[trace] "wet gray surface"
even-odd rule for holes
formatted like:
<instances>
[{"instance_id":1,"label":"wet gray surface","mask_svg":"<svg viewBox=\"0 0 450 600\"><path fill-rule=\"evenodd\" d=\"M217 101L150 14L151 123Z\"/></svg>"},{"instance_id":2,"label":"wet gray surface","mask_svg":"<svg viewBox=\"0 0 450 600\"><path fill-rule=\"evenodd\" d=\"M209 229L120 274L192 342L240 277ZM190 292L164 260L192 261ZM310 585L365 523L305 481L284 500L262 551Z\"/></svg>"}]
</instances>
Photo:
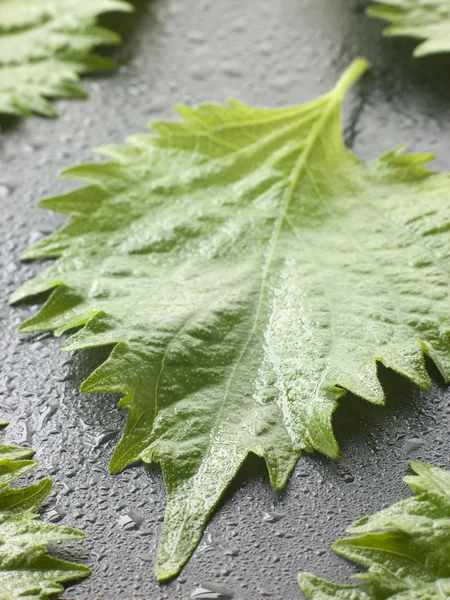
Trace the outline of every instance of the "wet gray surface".
<instances>
[{"instance_id":1,"label":"wet gray surface","mask_svg":"<svg viewBox=\"0 0 450 600\"><path fill-rule=\"evenodd\" d=\"M0 297L0 414L12 422L5 435L7 441L35 447L40 464L39 473L52 475L55 489L45 508L46 518L80 528L90 536L88 542L55 548L59 555L81 561L93 569L92 577L68 589L63 596L75 600L185 600L195 591L200 599L211 582L217 599L232 591L236 600L276 599L287 600L302 598L296 583L296 572L306 569L343 582L355 569L330 551L330 543L344 533L345 526L361 515L381 508L408 494L400 479L407 471L407 458L426 460L445 467L449 458L450 394L430 364L435 386L426 394L385 369L380 374L388 399L386 409L372 407L353 397L344 398L334 421L343 456L336 463L314 454L301 459L284 493L271 492L262 462L250 458L208 526L200 546L177 580L160 587L153 578L153 564L164 511L164 492L160 471L138 466L116 476L108 475L108 461L125 419L114 395L81 395L77 390L84 377L103 359L100 353L61 354L61 341L48 336L18 336L17 325L35 309L29 306L13 309L7 306L8 294L41 268L38 264L22 265L16 260L19 250L62 224L62 217L36 209L37 199L63 190L66 184L55 180L58 170L91 158L89 149L103 143L120 142L129 134L143 130L148 119L172 116L171 106L179 101L189 104L235 97L247 103L272 106L299 103L327 91L352 59L361 54L373 62L374 69L355 89L346 107L346 139L358 155L368 159L402 143L412 150L436 152L436 168L450 168L450 57L417 60L410 58L413 43L407 40L381 40L381 25L363 15L364 2L353 0L153 0L140 0L135 17L120 16L120 26L127 34L127 43L115 53L122 65L114 76L84 80L90 99L57 103L61 118L53 121L36 118L8 125L1 135L0 164Z\"/></svg>"}]
</instances>

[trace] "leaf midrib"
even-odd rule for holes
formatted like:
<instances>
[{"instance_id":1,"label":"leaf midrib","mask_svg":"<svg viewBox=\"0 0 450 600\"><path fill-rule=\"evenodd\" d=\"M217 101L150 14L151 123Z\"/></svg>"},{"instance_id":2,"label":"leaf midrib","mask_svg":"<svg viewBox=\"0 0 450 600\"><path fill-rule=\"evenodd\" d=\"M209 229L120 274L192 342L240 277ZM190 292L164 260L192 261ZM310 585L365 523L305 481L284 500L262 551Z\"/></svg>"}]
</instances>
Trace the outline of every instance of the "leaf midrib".
<instances>
[{"instance_id":1,"label":"leaf midrib","mask_svg":"<svg viewBox=\"0 0 450 600\"><path fill-rule=\"evenodd\" d=\"M259 296L252 328L227 382L223 399L216 417L214 425L210 433L210 443L213 440L218 427L221 422L223 412L235 374L247 351L256 332L263 303L263 298L267 284L267 280L275 253L276 248L296 190L302 175L308 164L308 160L328 121L342 101L344 95L354 76L350 69L341 79L333 91L328 95L329 99L328 105L323 114L312 129L302 152L293 168L289 177L290 183L287 189L279 220L275 224L271 237L272 241L268 250L268 257L263 270ZM211 452L212 442L208 448L208 456ZM362 69L362 65L358 66Z\"/></svg>"},{"instance_id":2,"label":"leaf midrib","mask_svg":"<svg viewBox=\"0 0 450 600\"><path fill-rule=\"evenodd\" d=\"M288 216L290 206L302 175L308 164L308 159L329 119L336 107L340 101L340 96L332 93L327 109L313 128L309 136L303 151L293 169L289 178L291 182L287 190L280 217L273 230L272 241L268 250L268 257L265 265L263 271L259 296L253 325L248 338L236 362L226 386L225 395L218 414L216 420L214 427L211 432L210 439L213 439L222 416L222 412L228 398L229 391L236 372L245 355L256 332L263 303L264 294L267 286L267 281L278 242L285 222Z\"/></svg>"},{"instance_id":3,"label":"leaf midrib","mask_svg":"<svg viewBox=\"0 0 450 600\"><path fill-rule=\"evenodd\" d=\"M205 452L205 461L211 454L211 449L214 443L214 437L221 422L223 412L235 374L247 351L256 332L263 303L263 299L267 284L267 280L280 236L289 212L289 208L302 175L308 164L308 159L329 119L333 115L333 111L340 105L343 95L346 90L346 73L329 96L330 100L326 110L311 131L306 144L289 177L290 183L286 192L279 220L275 223L271 237L272 241L268 250L268 256L263 271L259 296L252 328L227 382L223 399L216 417L214 425L210 433L210 443L208 447L208 453ZM188 517L187 515L178 529L178 539L181 539Z\"/></svg>"}]
</instances>

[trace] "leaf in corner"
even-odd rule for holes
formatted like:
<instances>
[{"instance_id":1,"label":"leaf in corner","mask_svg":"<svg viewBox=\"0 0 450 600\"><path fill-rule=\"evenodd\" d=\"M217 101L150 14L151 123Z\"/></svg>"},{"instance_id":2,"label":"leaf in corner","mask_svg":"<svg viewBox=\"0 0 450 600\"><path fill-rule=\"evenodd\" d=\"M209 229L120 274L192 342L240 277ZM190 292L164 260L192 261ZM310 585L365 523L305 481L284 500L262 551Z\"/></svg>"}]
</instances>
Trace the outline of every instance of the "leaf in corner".
<instances>
[{"instance_id":1,"label":"leaf in corner","mask_svg":"<svg viewBox=\"0 0 450 600\"><path fill-rule=\"evenodd\" d=\"M403 478L416 495L373 515L363 518L352 525L346 532L362 535L337 541L332 547L336 553L365 567L369 572L354 577L364 579L360 585L344 586L328 582L309 573L300 573L299 578L300 587L309 600L330 600L334 599L363 600L442 600L450 597L450 472L424 463L412 462L411 467L417 475Z\"/></svg>"},{"instance_id":2,"label":"leaf in corner","mask_svg":"<svg viewBox=\"0 0 450 600\"><path fill-rule=\"evenodd\" d=\"M331 423L338 401L348 390L375 404L384 404L384 394L377 375L378 361L425 388L430 385L423 354L431 356L446 379L450 379L449 305L450 175L432 175L422 167L432 155L403 156L398 149L365 164L346 149L341 136L340 107L349 85L368 67L365 61L357 59L330 93L300 106L275 110L248 107L233 100L226 105L177 106L182 121L153 123L153 135L135 135L125 145L100 148L113 162L84 164L65 171L65 177L87 181L88 186L42 202L42 206L73 217L70 223L24 252L23 259L59 257L47 270L13 294L12 301L54 289L41 311L22 325L22 332L53 331L58 335L84 324L64 345L65 351L114 344L110 357L82 385L83 392L124 392L120 405L129 410L127 426L111 460L112 473L139 461L160 463L167 491L167 506L156 571L159 580L176 575L197 545L208 517L249 453L265 458L273 488L282 489L301 452L316 449L333 458L339 454Z\"/></svg>"},{"instance_id":3,"label":"leaf in corner","mask_svg":"<svg viewBox=\"0 0 450 600\"><path fill-rule=\"evenodd\" d=\"M40 600L62 591L61 583L88 576L91 570L83 566L54 558L47 553L44 545L63 540L80 540L85 537L83 533L69 527L59 526L40 520L34 511L38 509L49 493L52 487L51 479L43 479L38 483L20 488L10 488L10 483L35 467L36 463L28 459L33 455L33 451L27 448L17 447L0 444L0 599L5 600L13 600L23 598L31 600Z\"/></svg>"},{"instance_id":4,"label":"leaf in corner","mask_svg":"<svg viewBox=\"0 0 450 600\"><path fill-rule=\"evenodd\" d=\"M378 5L367 8L367 14L385 21L391 24L384 31L384 35L391 36L413 37L422 41L415 49L414 56L419 57L431 54L450 52L450 6L448 0L374 0Z\"/></svg>"},{"instance_id":5,"label":"leaf in corner","mask_svg":"<svg viewBox=\"0 0 450 600\"><path fill-rule=\"evenodd\" d=\"M100 14L111 11L133 11L132 5L123 0L31 0L0 0L0 114L26 116L34 112L46 116L56 116L56 111L48 99L52 98L85 97L84 92L76 85L80 75L114 68L115 62L92 52L93 47L120 43L120 37L115 33L97 25L97 18Z\"/></svg>"}]
</instances>

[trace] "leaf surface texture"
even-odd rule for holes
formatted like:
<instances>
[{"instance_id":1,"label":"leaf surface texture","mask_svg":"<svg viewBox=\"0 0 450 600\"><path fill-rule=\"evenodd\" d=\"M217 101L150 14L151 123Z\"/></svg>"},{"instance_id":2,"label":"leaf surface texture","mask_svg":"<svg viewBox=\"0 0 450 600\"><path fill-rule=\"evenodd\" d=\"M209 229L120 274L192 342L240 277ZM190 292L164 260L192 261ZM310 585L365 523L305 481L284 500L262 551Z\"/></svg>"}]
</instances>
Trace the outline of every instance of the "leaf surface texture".
<instances>
[{"instance_id":1,"label":"leaf surface texture","mask_svg":"<svg viewBox=\"0 0 450 600\"><path fill-rule=\"evenodd\" d=\"M423 41L415 48L414 56L418 57L430 54L450 52L450 0L375 0L378 5L367 8L367 13L371 16L384 20L390 24L384 31L385 36L399 36L416 38Z\"/></svg>"},{"instance_id":2,"label":"leaf surface texture","mask_svg":"<svg viewBox=\"0 0 450 600\"><path fill-rule=\"evenodd\" d=\"M17 447L0 444L0 599L5 600L12 600L24 598L28 600L40 600L62 591L61 583L87 576L91 572L86 567L51 557L44 546L49 543L65 540L79 540L85 537L82 533L69 527L60 526L40 520L34 511L38 509L49 493L52 487L51 479L44 479L37 483L19 488L10 487L11 483L35 467L36 463L30 459L34 452L28 448Z\"/></svg>"},{"instance_id":3,"label":"leaf surface texture","mask_svg":"<svg viewBox=\"0 0 450 600\"><path fill-rule=\"evenodd\" d=\"M395 504L386 509L357 521L348 529L348 533L362 535L337 541L333 546L336 553L368 569L367 574L354 576L363 579L363 583L352 586L343 586L327 582L309 573L300 573L299 578L300 587L309 600L330 600L334 599L351 600L443 600L450 597L450 472L424 463L412 462L411 466L417 475L403 478L416 495Z\"/></svg>"},{"instance_id":4,"label":"leaf surface texture","mask_svg":"<svg viewBox=\"0 0 450 600\"><path fill-rule=\"evenodd\" d=\"M100 14L111 11L131 11L133 6L122 0L0 0L0 114L26 116L33 112L46 116L56 116L56 111L48 99L66 97L85 97L84 92L76 85L80 75L110 69L116 65L113 61L92 52L93 47L120 43L120 37L115 33L97 25L97 18Z\"/></svg>"},{"instance_id":5,"label":"leaf surface texture","mask_svg":"<svg viewBox=\"0 0 450 600\"><path fill-rule=\"evenodd\" d=\"M153 134L132 136L125 145L99 149L113 161L77 166L65 172L67 178L88 181L88 186L42 202L42 206L72 217L69 224L24 252L23 259L58 258L50 267L15 293L12 302L55 288L40 312L22 325L22 332L53 330L57 334L85 325L65 343L66 351L114 344L110 357L82 385L83 392L117 392L125 394L119 405L129 410L127 426L110 462L113 473L137 461L160 463L167 491L167 506L156 572L161 580L177 574L199 540L208 517L249 453L264 457L274 489L282 488L302 451L317 450L335 458L339 453L330 422L338 401L348 390L375 404L384 404L384 394L376 372L379 361L425 388L430 382L424 363L424 352L431 356L446 379L450 376L448 329L449 274L450 176L432 175L422 167L431 155L402 156L399 149L365 165L343 145L340 120L341 103L348 87L367 65L358 59L330 93L300 106L273 110L247 107L233 100L225 105L177 106L183 121L153 123Z\"/></svg>"}]
</instances>

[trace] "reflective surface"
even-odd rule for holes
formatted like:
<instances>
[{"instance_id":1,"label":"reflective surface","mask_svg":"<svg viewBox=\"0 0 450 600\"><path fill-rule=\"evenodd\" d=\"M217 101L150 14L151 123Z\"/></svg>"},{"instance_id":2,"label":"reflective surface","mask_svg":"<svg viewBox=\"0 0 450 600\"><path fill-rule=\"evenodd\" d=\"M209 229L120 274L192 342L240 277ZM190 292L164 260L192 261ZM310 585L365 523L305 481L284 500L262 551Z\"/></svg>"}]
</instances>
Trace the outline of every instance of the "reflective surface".
<instances>
[{"instance_id":1,"label":"reflective surface","mask_svg":"<svg viewBox=\"0 0 450 600\"><path fill-rule=\"evenodd\" d=\"M353 568L331 553L329 546L354 519L408 495L400 480L409 457L445 466L448 459L449 396L433 369L435 387L427 394L384 370L380 376L389 396L387 409L370 407L356 399L345 398L346 408L336 414L335 427L343 458L335 462L316 456L302 458L284 492L272 493L262 462L251 458L208 527L200 545L178 580L160 587L153 577L153 563L163 517L164 493L159 469L132 468L116 476L108 475L107 464L125 417L113 395L79 395L78 386L102 357L97 352L71 356L60 353L61 341L48 336L23 339L15 332L20 321L32 312L30 306L11 310L5 302L9 293L41 267L37 265L18 265L18 251L58 226L63 218L35 208L37 200L67 188L55 178L60 169L91 158L89 148L105 143L119 143L129 134L144 130L148 119L172 116L172 104L181 101L188 104L235 97L249 104L273 106L300 103L328 90L351 60L362 53L375 66L346 104L346 140L361 158L371 158L401 143L411 150L436 152L438 168L450 168L449 150L450 108L449 57L412 60L413 42L381 39L380 24L363 16L363 3L344 0L258 2L242 0L223 3L165 0L139 2L136 16L118 18L128 40L116 54L122 65L116 75L84 81L90 100L57 103L61 117L54 121L34 118L7 126L1 135L0 166L1 240L1 285L0 394L1 415L11 421L5 440L35 447L41 473L54 478L54 492L47 506L47 518L85 530L90 539L87 543L74 545L69 557L93 567L94 575L65 593L67 598L132 599L201 597L207 592L249 600L257 598L302 598L296 582L297 571L306 570L343 582Z\"/></svg>"}]
</instances>

